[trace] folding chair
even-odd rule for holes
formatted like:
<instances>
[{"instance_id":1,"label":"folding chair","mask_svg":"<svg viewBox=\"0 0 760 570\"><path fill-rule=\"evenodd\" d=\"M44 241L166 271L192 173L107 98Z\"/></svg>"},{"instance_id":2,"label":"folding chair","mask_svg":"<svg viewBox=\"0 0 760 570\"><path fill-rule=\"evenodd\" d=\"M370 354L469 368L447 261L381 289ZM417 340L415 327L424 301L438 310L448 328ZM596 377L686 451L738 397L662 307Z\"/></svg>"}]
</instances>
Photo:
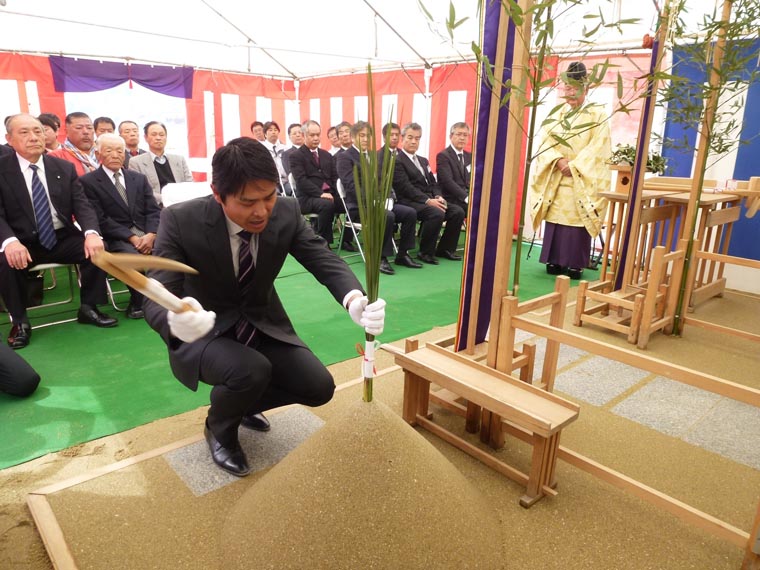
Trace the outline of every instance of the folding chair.
<instances>
[{"instance_id":1,"label":"folding chair","mask_svg":"<svg viewBox=\"0 0 760 570\"><path fill-rule=\"evenodd\" d=\"M337 181L337 191L343 206L345 219L343 224L341 225L341 229L338 248L337 252L340 253L342 247L344 235L346 228L350 229L354 237L354 239L358 249L358 254L361 255L363 262L365 258L359 238L359 234L362 229L361 223L353 222L349 213L345 200L345 191L342 182L339 178Z\"/></svg>"},{"instance_id":2,"label":"folding chair","mask_svg":"<svg viewBox=\"0 0 760 570\"><path fill-rule=\"evenodd\" d=\"M298 199L297 190L296 186L295 179L292 173L288 173L288 180L291 187L292 193L292 197L297 200ZM307 214L302 214L306 220L310 222L314 227L316 224L316 220L319 216L315 213L305 213Z\"/></svg>"},{"instance_id":3,"label":"folding chair","mask_svg":"<svg viewBox=\"0 0 760 570\"><path fill-rule=\"evenodd\" d=\"M50 271L54 285L44 290L49 290L53 288L57 285L57 281L55 271L60 268L65 268L68 277L69 291L68 297L65 299L28 307L27 310L29 311L61 305L64 305L72 302L74 298L74 285L72 269L78 274L77 266L73 264L45 263L47 264L40 264L30 267L28 271ZM49 326L76 321L76 318L71 318L33 326L32 329L43 328Z\"/></svg>"}]
</instances>

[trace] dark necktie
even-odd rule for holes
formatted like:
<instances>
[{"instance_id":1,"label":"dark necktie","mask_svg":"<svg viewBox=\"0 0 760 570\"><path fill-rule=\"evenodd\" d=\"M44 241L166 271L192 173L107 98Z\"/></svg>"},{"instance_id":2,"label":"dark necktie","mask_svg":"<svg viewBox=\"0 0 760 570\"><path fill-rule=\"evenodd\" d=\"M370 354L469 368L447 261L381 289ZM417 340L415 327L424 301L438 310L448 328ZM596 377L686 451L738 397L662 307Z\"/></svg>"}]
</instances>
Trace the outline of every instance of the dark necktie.
<instances>
[{"instance_id":1,"label":"dark necktie","mask_svg":"<svg viewBox=\"0 0 760 570\"><path fill-rule=\"evenodd\" d=\"M128 205L128 201L125 187L124 186L120 179L122 175L121 172L114 172L114 184L117 191L119 195L122 199L126 205Z\"/></svg>"},{"instance_id":2,"label":"dark necktie","mask_svg":"<svg viewBox=\"0 0 760 570\"><path fill-rule=\"evenodd\" d=\"M41 245L46 249L51 250L57 243L50 207L46 191L37 174L38 165L30 165L32 172L32 201L38 228L38 238Z\"/></svg>"},{"instance_id":3,"label":"dark necktie","mask_svg":"<svg viewBox=\"0 0 760 570\"><path fill-rule=\"evenodd\" d=\"M251 233L243 230L237 233L241 237L241 242L239 250L238 284L241 297L245 296L253 280L254 268L252 253L250 247ZM236 339L243 344L250 345L255 335L256 329L243 314L236 324L235 333Z\"/></svg>"},{"instance_id":4,"label":"dark necktie","mask_svg":"<svg viewBox=\"0 0 760 570\"><path fill-rule=\"evenodd\" d=\"M320 167L320 162L319 155L317 150L313 150L312 153L314 160L318 167L319 165Z\"/></svg>"}]
</instances>

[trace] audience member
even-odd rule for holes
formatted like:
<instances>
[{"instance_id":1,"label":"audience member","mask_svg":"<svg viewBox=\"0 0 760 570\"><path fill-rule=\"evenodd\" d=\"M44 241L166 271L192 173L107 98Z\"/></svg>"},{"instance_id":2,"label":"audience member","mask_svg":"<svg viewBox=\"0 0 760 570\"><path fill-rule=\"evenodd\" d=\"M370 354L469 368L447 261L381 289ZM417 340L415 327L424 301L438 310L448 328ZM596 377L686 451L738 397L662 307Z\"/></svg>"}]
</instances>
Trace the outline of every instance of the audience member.
<instances>
[{"instance_id":1,"label":"audience member","mask_svg":"<svg viewBox=\"0 0 760 570\"><path fill-rule=\"evenodd\" d=\"M50 151L57 150L61 145L57 138L61 123L60 119L57 115L50 113L43 113L39 115L38 120L42 123L45 136L45 142L46 152Z\"/></svg>"},{"instance_id":2,"label":"audience member","mask_svg":"<svg viewBox=\"0 0 760 570\"><path fill-rule=\"evenodd\" d=\"M185 158L179 155L165 154L165 150L167 139L167 131L165 125L157 121L150 121L144 127L144 137L149 148L149 152L131 158L129 162L129 169L142 173L146 176L152 188L157 203L161 205L161 190L167 183L184 182L192 182L193 178Z\"/></svg>"},{"instance_id":3,"label":"audience member","mask_svg":"<svg viewBox=\"0 0 760 570\"><path fill-rule=\"evenodd\" d=\"M113 120L109 117L99 117L94 120L93 125L96 138L105 133L115 133L116 129L116 126Z\"/></svg>"},{"instance_id":4,"label":"audience member","mask_svg":"<svg viewBox=\"0 0 760 570\"><path fill-rule=\"evenodd\" d=\"M265 136L265 140L261 143L269 150L272 155L280 175L280 183L279 181L280 194L291 195L292 193L288 179L288 175L283 166L282 161L282 154L285 149L284 145L279 141L279 137L280 131L279 126L275 121L270 121L264 124Z\"/></svg>"},{"instance_id":5,"label":"audience member","mask_svg":"<svg viewBox=\"0 0 760 570\"><path fill-rule=\"evenodd\" d=\"M450 145L437 154L436 160L437 166L437 179L444 199L450 204L455 204L459 206L467 213L470 182L470 174L472 154L464 150L470 131L469 126L463 122L457 122L450 127Z\"/></svg>"},{"instance_id":6,"label":"audience member","mask_svg":"<svg viewBox=\"0 0 760 570\"><path fill-rule=\"evenodd\" d=\"M238 438L239 427L267 432L271 426L261 412L293 403L309 406L321 406L332 398L335 386L330 373L295 332L275 290L274 282L289 253L318 279L368 334L381 334L384 322L385 302L380 299L370 305L352 270L337 256L324 248L324 244L305 222L293 200L279 199L275 188L279 176L269 151L249 138L236 138L215 152L212 162L212 196L187 202L163 210L155 254L191 265L200 271L196 276L168 271L153 271L149 274L198 311L174 313L146 299L146 319L167 344L170 363L175 376L189 388L196 391L199 381L212 386L209 407L204 433L213 460L220 468L240 477L251 472Z\"/></svg>"},{"instance_id":7,"label":"audience member","mask_svg":"<svg viewBox=\"0 0 760 570\"><path fill-rule=\"evenodd\" d=\"M34 264L51 263L79 264L81 281L78 322L102 327L111 327L117 325L117 320L100 312L96 305L106 303L105 273L91 263L90 256L104 249L95 211L87 199L72 164L44 153L44 133L41 123L32 115L20 114L9 119L6 139L17 153L0 156L0 204L0 252L0 292L13 324L7 340L12 349L24 348L30 342L31 330L26 309L28 268ZM81 228L74 225L74 217Z\"/></svg>"},{"instance_id":8,"label":"audience member","mask_svg":"<svg viewBox=\"0 0 760 570\"><path fill-rule=\"evenodd\" d=\"M159 223L160 211L146 176L138 172L123 169L125 146L124 140L118 135L111 133L105 133L96 140L96 152L101 165L99 169L80 178L86 194L96 211L100 228L108 250L112 252L151 255ZM130 287L130 299L126 311L126 317L132 319L143 318L143 295Z\"/></svg>"},{"instance_id":9,"label":"audience member","mask_svg":"<svg viewBox=\"0 0 760 570\"><path fill-rule=\"evenodd\" d=\"M0 341L0 392L19 397L26 397L31 395L37 388L40 382L40 376L21 356L5 344Z\"/></svg>"},{"instance_id":10,"label":"audience member","mask_svg":"<svg viewBox=\"0 0 760 570\"><path fill-rule=\"evenodd\" d=\"M416 155L423 130L418 123L408 123L401 131L401 150L397 156L394 171L393 185L401 204L414 208L422 225L418 258L425 263L436 265L440 262L435 257L442 257L453 261L461 260L461 256L455 253L462 225L465 215L463 209L455 204L448 204L443 197L426 158ZM436 247L436 242L444 220L447 224Z\"/></svg>"},{"instance_id":11,"label":"audience member","mask_svg":"<svg viewBox=\"0 0 760 570\"><path fill-rule=\"evenodd\" d=\"M287 174L291 173L289 158L292 153L303 145L304 138L300 123L293 123L288 126L288 135L292 146L284 151L281 156L283 168Z\"/></svg>"},{"instance_id":12,"label":"audience member","mask_svg":"<svg viewBox=\"0 0 760 570\"><path fill-rule=\"evenodd\" d=\"M387 210L386 217L386 224L381 257L380 271L385 274L391 275L395 273L387 258L393 254L393 244L392 240L394 224L400 224L401 230L401 237L395 263L413 268L421 268L422 265L412 260L407 251L415 247L416 212L413 208L394 203L392 209ZM336 157L338 175L344 188L346 205L352 220L360 222L360 215L354 173L354 166L360 173L360 153L367 153L369 138L373 135L370 125L363 121L359 121L351 128L352 146L347 150ZM367 186L362 186L365 191Z\"/></svg>"},{"instance_id":13,"label":"audience member","mask_svg":"<svg viewBox=\"0 0 760 570\"><path fill-rule=\"evenodd\" d=\"M326 151L319 148L321 136L321 127L316 121L308 120L301 126L304 137L304 145L290 155L290 164L296 187L296 192L301 209L304 214L317 213L317 224L316 231L330 246L333 242L333 217L337 209L336 200L337 196L335 186L337 176L333 164L333 157Z\"/></svg>"},{"instance_id":14,"label":"audience member","mask_svg":"<svg viewBox=\"0 0 760 570\"><path fill-rule=\"evenodd\" d=\"M252 122L250 126L250 130L254 139L260 142L264 142L265 138L264 124L260 121L256 121Z\"/></svg>"},{"instance_id":15,"label":"audience member","mask_svg":"<svg viewBox=\"0 0 760 570\"><path fill-rule=\"evenodd\" d=\"M333 126L328 129L327 134L328 141L330 142L331 146L329 150L330 154L334 156L338 152L342 149L341 148L337 134L337 130L335 126Z\"/></svg>"},{"instance_id":16,"label":"audience member","mask_svg":"<svg viewBox=\"0 0 760 570\"><path fill-rule=\"evenodd\" d=\"M130 158L145 153L146 151L139 148L139 127L134 121L126 120L120 123L118 127L119 134L125 142L125 154L124 167L128 168Z\"/></svg>"},{"instance_id":17,"label":"audience member","mask_svg":"<svg viewBox=\"0 0 760 570\"><path fill-rule=\"evenodd\" d=\"M99 165L94 153L94 128L90 117L82 112L72 112L67 115L65 120L67 137L61 147L49 153L52 156L66 160L74 165L78 176L94 171Z\"/></svg>"},{"instance_id":18,"label":"audience member","mask_svg":"<svg viewBox=\"0 0 760 570\"><path fill-rule=\"evenodd\" d=\"M351 125L348 121L344 121L336 125L336 132L340 149L336 153L346 150L351 147L352 143L351 138Z\"/></svg>"}]
</instances>

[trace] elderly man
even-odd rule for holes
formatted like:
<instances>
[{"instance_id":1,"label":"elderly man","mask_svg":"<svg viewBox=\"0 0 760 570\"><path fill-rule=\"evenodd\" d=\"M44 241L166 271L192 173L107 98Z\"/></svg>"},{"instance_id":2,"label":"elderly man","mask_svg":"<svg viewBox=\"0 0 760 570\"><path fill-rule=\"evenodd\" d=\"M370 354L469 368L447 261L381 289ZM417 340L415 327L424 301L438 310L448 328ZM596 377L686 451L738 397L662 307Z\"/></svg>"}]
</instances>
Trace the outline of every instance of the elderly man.
<instances>
[{"instance_id":1,"label":"elderly man","mask_svg":"<svg viewBox=\"0 0 760 570\"><path fill-rule=\"evenodd\" d=\"M94 153L94 126L89 116L81 112L72 112L67 115L65 121L67 138L59 149L49 153L50 155L67 161L73 164L78 176L94 171L99 165Z\"/></svg>"},{"instance_id":2,"label":"elderly man","mask_svg":"<svg viewBox=\"0 0 760 570\"><path fill-rule=\"evenodd\" d=\"M160 217L160 210L154 198L152 189L145 176L137 172L123 169L125 146L124 140L116 134L106 133L97 138L96 153L101 164L99 169L80 178L86 194L95 208L102 234L110 252L151 255ZM126 310L126 318L139 319L143 317L143 295L130 287L130 301Z\"/></svg>"},{"instance_id":3,"label":"elderly man","mask_svg":"<svg viewBox=\"0 0 760 570\"><path fill-rule=\"evenodd\" d=\"M44 133L41 123L31 115L21 114L13 116L8 122L6 139L15 151L0 158L0 290L13 324L8 337L8 345L15 349L27 346L31 336L31 329L26 310L26 275L30 266L41 263L79 264L81 277L81 303L78 315L78 322L103 327L116 326L117 320L97 310L97 304L106 302L105 273L90 262L91 256L104 248L95 211L87 199L71 163L44 154ZM73 224L74 217L81 228Z\"/></svg>"},{"instance_id":4,"label":"elderly man","mask_svg":"<svg viewBox=\"0 0 760 570\"><path fill-rule=\"evenodd\" d=\"M414 208L422 225L418 258L425 263L438 265L437 256L454 261L462 260L455 252L465 214L463 209L455 204L450 204L441 196L441 191L431 170L427 159L417 155L422 132L421 125L409 122L401 131L401 149L398 153L394 170L393 187L401 204ZM438 235L445 220L447 225L438 241Z\"/></svg>"},{"instance_id":5,"label":"elderly man","mask_svg":"<svg viewBox=\"0 0 760 570\"><path fill-rule=\"evenodd\" d=\"M145 125L144 130L145 139L149 148L149 152L129 159L129 169L142 173L146 176L152 188L157 203L161 205L161 190L167 183L184 182L192 182L193 178L185 158L179 155L166 154L165 150L167 139L167 131L165 125L157 121L151 121Z\"/></svg>"}]
</instances>

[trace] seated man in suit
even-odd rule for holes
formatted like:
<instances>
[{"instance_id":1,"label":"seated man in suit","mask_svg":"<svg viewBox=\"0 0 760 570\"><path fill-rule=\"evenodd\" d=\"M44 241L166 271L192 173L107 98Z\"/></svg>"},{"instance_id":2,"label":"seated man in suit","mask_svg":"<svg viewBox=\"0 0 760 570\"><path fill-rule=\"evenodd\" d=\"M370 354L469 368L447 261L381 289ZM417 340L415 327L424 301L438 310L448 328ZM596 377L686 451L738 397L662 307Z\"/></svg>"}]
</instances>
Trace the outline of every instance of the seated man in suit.
<instances>
[{"instance_id":1,"label":"seated man in suit","mask_svg":"<svg viewBox=\"0 0 760 570\"><path fill-rule=\"evenodd\" d=\"M321 133L321 127L316 121L308 120L302 125L302 132L304 136L304 145L296 151L290 154L289 162L296 186L296 194L303 214L317 213L317 224L316 231L330 246L333 242L333 220L335 213L342 213L342 207L339 202L336 189L337 174L334 168L333 159L329 152L319 148ZM354 251L353 245L344 243L341 247L348 251Z\"/></svg>"},{"instance_id":2,"label":"seated man in suit","mask_svg":"<svg viewBox=\"0 0 760 570\"><path fill-rule=\"evenodd\" d=\"M300 123L293 123L288 126L288 136L291 142L291 146L282 152L281 159L283 168L287 175L291 173L290 163L289 160L291 154L297 150L303 145L304 139Z\"/></svg>"},{"instance_id":3,"label":"seated man in suit","mask_svg":"<svg viewBox=\"0 0 760 570\"><path fill-rule=\"evenodd\" d=\"M159 223L160 211L146 177L138 172L122 169L125 152L125 141L118 135L107 133L97 138L96 145L96 153L101 164L99 169L80 178L86 194L97 212L100 230L110 252L151 255ZM143 318L143 295L130 287L130 300L126 310L126 317L132 319Z\"/></svg>"},{"instance_id":4,"label":"seated man in suit","mask_svg":"<svg viewBox=\"0 0 760 570\"><path fill-rule=\"evenodd\" d=\"M163 210L155 247L156 255L179 261L200 271L196 276L158 269L148 273L195 310L178 313L168 311L149 299L145 302L146 319L167 344L172 371L184 385L196 391L199 381L212 385L205 435L214 463L236 476L246 476L250 470L238 439L238 427L267 431L270 427L262 411L293 403L316 407L331 400L335 386L330 373L297 335L276 293L274 282L289 253L315 277L368 333L380 334L383 328L385 302L380 299L369 305L354 272L338 256L324 247L324 242L310 229L294 200L278 198L277 187L278 173L269 150L249 137L241 137L217 150L212 160L212 196L188 201Z\"/></svg>"},{"instance_id":5,"label":"seated man in suit","mask_svg":"<svg viewBox=\"0 0 760 570\"><path fill-rule=\"evenodd\" d=\"M28 346L31 330L26 309L28 267L42 263L79 264L81 277L81 303L78 315L78 322L103 327L117 326L117 320L102 313L97 308L97 304L106 302L105 273L90 262L90 257L104 248L95 211L87 199L71 163L44 154L44 133L41 123L31 115L21 114L11 117L8 122L6 138L15 152L0 157L0 291L13 323L7 340L12 349ZM81 228L74 225L74 217Z\"/></svg>"},{"instance_id":6,"label":"seated man in suit","mask_svg":"<svg viewBox=\"0 0 760 570\"><path fill-rule=\"evenodd\" d=\"M393 252L392 238L394 225L399 223L401 227L401 237L395 263L413 268L422 268L421 264L414 261L408 254L408 250L415 247L416 212L411 208L395 203L395 198L393 208L386 211L386 223L380 268L380 272L391 275L396 272L387 260ZM369 139L372 135L370 124L363 121L359 121L351 127L352 146L336 156L338 174L344 189L346 205L352 220L359 222L360 218L354 173L354 165L360 173L360 152L367 153ZM381 175L382 171L377 174Z\"/></svg>"},{"instance_id":7,"label":"seated man in suit","mask_svg":"<svg viewBox=\"0 0 760 570\"><path fill-rule=\"evenodd\" d=\"M67 161L73 164L78 176L94 171L99 166L94 153L94 126L89 116L82 112L72 112L67 115L65 121L67 138L57 150L51 151L50 155Z\"/></svg>"},{"instance_id":8,"label":"seated man in suit","mask_svg":"<svg viewBox=\"0 0 760 570\"><path fill-rule=\"evenodd\" d=\"M459 122L452 125L450 129L450 145L442 151L438 153L436 158L438 183L441 189L442 195L449 204L455 204L461 207L466 213L468 208L468 201L472 155L464 149L470 134L469 126L463 122Z\"/></svg>"},{"instance_id":9,"label":"seated man in suit","mask_svg":"<svg viewBox=\"0 0 760 570\"><path fill-rule=\"evenodd\" d=\"M166 154L165 150L167 139L167 133L165 125L156 121L151 121L144 126L144 136L150 152L129 159L129 169L142 173L147 177L153 191L157 203L161 205L161 190L167 183L186 182L192 182L193 178L185 158L179 155Z\"/></svg>"},{"instance_id":10,"label":"seated man in suit","mask_svg":"<svg viewBox=\"0 0 760 570\"><path fill-rule=\"evenodd\" d=\"M457 261L462 259L455 252L465 214L463 209L455 204L448 204L441 194L440 189L431 170L427 159L416 154L422 134L421 125L409 122L401 131L401 149L398 153L394 171L393 187L397 194L400 203L414 208L422 225L418 258L425 263L438 265L437 257L443 257L447 259ZM435 244L445 219L446 227L437 245Z\"/></svg>"}]
</instances>

